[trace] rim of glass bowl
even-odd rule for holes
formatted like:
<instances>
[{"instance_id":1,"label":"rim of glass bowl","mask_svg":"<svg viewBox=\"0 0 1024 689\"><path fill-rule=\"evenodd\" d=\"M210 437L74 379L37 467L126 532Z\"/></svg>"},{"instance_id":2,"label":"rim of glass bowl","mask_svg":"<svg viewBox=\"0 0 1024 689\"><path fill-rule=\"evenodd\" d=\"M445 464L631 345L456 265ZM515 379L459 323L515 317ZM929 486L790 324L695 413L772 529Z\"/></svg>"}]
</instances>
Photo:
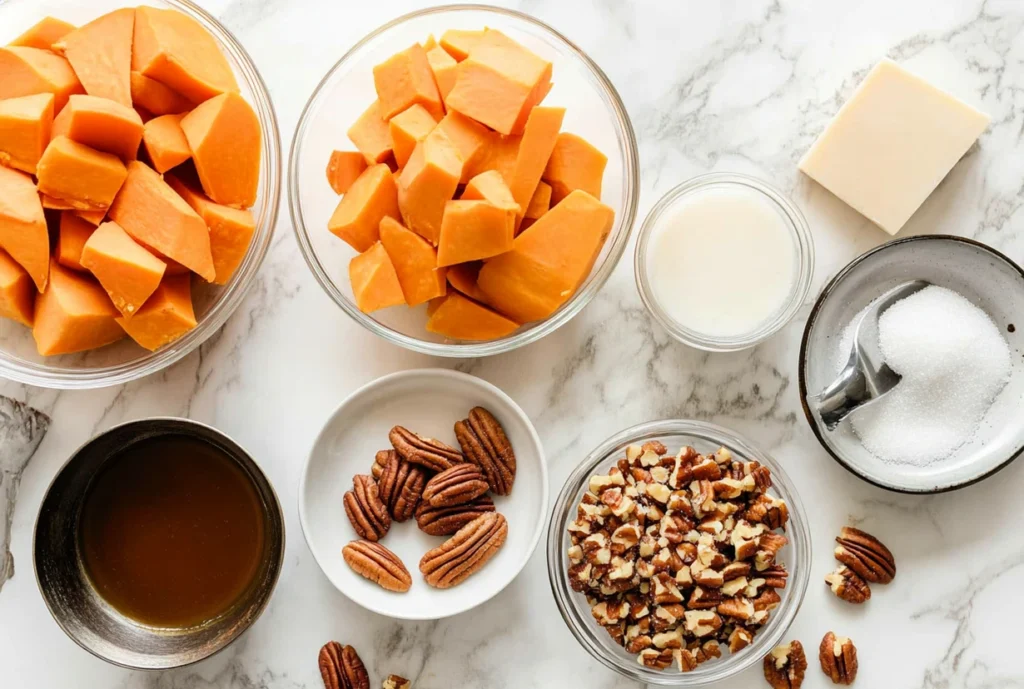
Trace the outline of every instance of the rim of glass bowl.
<instances>
[{"instance_id":1,"label":"rim of glass bowl","mask_svg":"<svg viewBox=\"0 0 1024 689\"><path fill-rule=\"evenodd\" d=\"M672 337L690 346L707 351L727 352L749 348L763 342L784 327L798 312L808 294L814 270L815 258L814 243L807 223L801 211L779 190L760 179L740 173L714 172L690 178L667 192L657 203L645 218L637 240L634 257L635 278L641 298L647 309ZM760 193L781 211L796 245L798 264L798 274L783 309L751 333L734 337L713 337L684 327L669 316L660 306L654 297L648 280L647 259L647 248L654 228L665 212L684 196L704 188L718 185L739 185Z\"/></svg>"},{"instance_id":2,"label":"rim of glass bowl","mask_svg":"<svg viewBox=\"0 0 1024 689\"><path fill-rule=\"evenodd\" d=\"M547 537L547 558L549 581L559 612L574 637L593 657L607 667L633 680L659 686L697 686L722 680L737 674L757 663L783 639L804 601L811 570L811 538L804 507L791 480L779 462L735 432L714 424L690 420L663 420L639 424L611 436L590 453L568 477L554 504ZM773 491L788 503L790 518L786 531L791 549L787 559L791 567L784 600L768 624L756 635L753 643L742 651L707 663L688 673L654 670L638 664L635 658L624 654L607 655L599 639L607 635L582 608L585 601L582 594L571 591L567 579L568 563L566 554L570 543L566 528L575 515L577 497L594 472L608 466L627 445L670 435L680 435L727 447L738 456L759 461L772 470Z\"/></svg>"},{"instance_id":3,"label":"rim of glass bowl","mask_svg":"<svg viewBox=\"0 0 1024 689\"><path fill-rule=\"evenodd\" d=\"M480 4L453 4L428 8L403 15L377 28L351 47L327 73L317 86L303 110L291 146L288 171L289 207L295 234L302 254L316 280L331 299L354 320L370 331L388 341L410 350L433 355L457 358L487 356L507 352L540 339L554 331L577 315L601 289L616 267L625 249L636 217L639 195L639 157L636 138L629 116L618 92L601 68L579 47L552 27L522 12ZM548 318L529 328L499 339L477 343L431 342L397 332L358 310L353 302L342 293L327 274L312 244L299 201L299 179L298 162L303 152L302 143L313 112L332 76L366 45L391 29L413 19L448 12L485 12L526 22L546 33L583 63L616 119L618 144L624 159L625 205L610 233L612 240L607 256L573 297Z\"/></svg>"},{"instance_id":4,"label":"rim of glass bowl","mask_svg":"<svg viewBox=\"0 0 1024 689\"><path fill-rule=\"evenodd\" d=\"M216 37L222 49L226 52L253 95L251 104L256 112L262 128L262 145L266 159L265 173L260 179L259 198L265 201L256 222L256 231L249 251L220 296L194 329L171 344L119 365L76 370L27 361L0 351L0 376L16 382L54 389L90 389L128 383L159 371L177 362L194 350L220 329L245 297L269 249L279 210L281 183L281 161L280 136L276 116L268 89L251 58L232 33L207 12L189 0L160 0L164 3L189 15Z\"/></svg>"}]
</instances>

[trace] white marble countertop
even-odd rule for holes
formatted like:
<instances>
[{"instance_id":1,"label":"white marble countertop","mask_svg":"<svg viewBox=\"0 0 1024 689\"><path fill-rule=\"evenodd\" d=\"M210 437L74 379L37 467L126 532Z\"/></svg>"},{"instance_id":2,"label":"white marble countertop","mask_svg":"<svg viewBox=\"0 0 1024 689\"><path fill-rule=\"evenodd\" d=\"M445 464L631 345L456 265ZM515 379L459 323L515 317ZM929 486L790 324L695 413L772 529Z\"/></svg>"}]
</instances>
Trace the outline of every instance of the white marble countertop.
<instances>
[{"instance_id":1,"label":"white marble countertop","mask_svg":"<svg viewBox=\"0 0 1024 689\"><path fill-rule=\"evenodd\" d=\"M416 688L634 687L595 662L576 644L554 608L542 551L501 595L470 613L432 624L392 621L365 611L335 591L317 567L300 534L296 505L300 469L317 431L331 410L355 387L391 371L424 366L458 367L499 385L531 415L548 450L553 496L576 462L615 429L661 417L707 419L739 430L784 461L809 508L816 550L811 588L791 634L813 650L829 628L855 639L862 663L857 686L886 688L1024 687L1017 621L1024 612L1024 542L1017 530L1024 466L1020 461L988 481L955 493L922 498L890 494L855 479L820 450L799 409L795 366L806 309L780 335L752 351L712 356L679 346L651 322L634 290L630 250L603 291L580 316L545 340L508 355L459 363L417 355L382 343L335 308L305 269L283 204L275 242L255 288L221 333L175 367L141 382L106 390L57 393L0 383L0 390L50 413L54 423L22 477L11 528L15 575L0 590L0 687L15 689L264 689L320 689L316 652L329 638L356 645L377 685L387 672L412 677ZM969 235L1024 261L1024 4L1013 0L720 0L524 0L511 4L557 27L591 54L619 88L641 142L642 184L641 216L669 187L697 173L723 169L756 174L787 190L808 217L818 249L812 298L829 275L858 254L888 237L796 171L796 161L869 68L884 54L906 63L992 115L992 126L901 233L940 232ZM31 531L46 485L70 452L96 432L126 420L155 415L185 415L221 428L253 453L272 479L286 509L289 539L284 570L269 610L239 642L208 661L177 671L153 674L123 671L94 658L64 636L45 609L31 570ZM205 0L203 4L242 39L270 87L286 143L311 90L347 47L374 27L423 3L416 0ZM820 582L833 565L830 541L843 523L857 524L881 537L896 553L901 575L860 608L840 602ZM720 687L763 686L759 668ZM830 686L813 659L805 688ZM0 491L11 488L13 474L0 474Z\"/></svg>"}]
</instances>

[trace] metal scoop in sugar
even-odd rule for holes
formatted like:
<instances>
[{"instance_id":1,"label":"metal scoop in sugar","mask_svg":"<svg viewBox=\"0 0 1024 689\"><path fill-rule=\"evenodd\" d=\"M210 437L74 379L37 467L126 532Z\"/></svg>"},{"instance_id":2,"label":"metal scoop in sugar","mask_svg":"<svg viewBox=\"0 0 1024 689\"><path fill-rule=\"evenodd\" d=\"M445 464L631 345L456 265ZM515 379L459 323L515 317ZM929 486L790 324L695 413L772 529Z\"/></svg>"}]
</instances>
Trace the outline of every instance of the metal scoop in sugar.
<instances>
[{"instance_id":1,"label":"metal scoop in sugar","mask_svg":"<svg viewBox=\"0 0 1024 689\"><path fill-rule=\"evenodd\" d=\"M880 315L891 305L930 285L921 279L901 284L880 296L859 316L855 328L851 351L846 365L837 378L821 392L809 399L828 430L833 431L844 418L855 410L873 402L896 386L902 377L887 365L880 349L878 323Z\"/></svg>"}]
</instances>

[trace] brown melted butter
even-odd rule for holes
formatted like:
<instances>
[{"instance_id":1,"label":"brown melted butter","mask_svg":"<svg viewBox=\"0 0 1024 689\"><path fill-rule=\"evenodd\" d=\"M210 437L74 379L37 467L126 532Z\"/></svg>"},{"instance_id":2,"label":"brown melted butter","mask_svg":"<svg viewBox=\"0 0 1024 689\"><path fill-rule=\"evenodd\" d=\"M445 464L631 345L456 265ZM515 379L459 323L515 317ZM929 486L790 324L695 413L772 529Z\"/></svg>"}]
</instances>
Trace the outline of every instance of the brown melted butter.
<instances>
[{"instance_id":1,"label":"brown melted butter","mask_svg":"<svg viewBox=\"0 0 1024 689\"><path fill-rule=\"evenodd\" d=\"M194 626L215 618L230 609L252 583L258 571L266 537L261 499L246 472L221 450L184 435L169 435L139 441L110 458L90 485L85 498L79 525L79 545L86 573L99 594L119 612L147 626L177 628Z\"/></svg>"}]
</instances>

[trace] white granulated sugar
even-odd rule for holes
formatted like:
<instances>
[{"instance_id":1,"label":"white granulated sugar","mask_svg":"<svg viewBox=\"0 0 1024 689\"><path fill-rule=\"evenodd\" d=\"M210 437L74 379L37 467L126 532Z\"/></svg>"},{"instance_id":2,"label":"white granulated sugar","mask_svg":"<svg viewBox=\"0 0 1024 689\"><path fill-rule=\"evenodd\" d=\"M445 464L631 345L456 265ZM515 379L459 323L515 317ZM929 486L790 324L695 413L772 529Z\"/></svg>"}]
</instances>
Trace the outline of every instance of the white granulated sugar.
<instances>
[{"instance_id":1,"label":"white granulated sugar","mask_svg":"<svg viewBox=\"0 0 1024 689\"><path fill-rule=\"evenodd\" d=\"M850 418L854 430L868 451L886 462L922 466L947 458L972 437L995 398L1005 385L1010 375L1010 350L1000 331L987 314L958 293L938 286L930 286L888 307L879 319L879 345L888 365L903 377L898 386L877 402L852 414ZM852 345L852 333L844 333L843 344L849 339Z\"/></svg>"}]
</instances>

